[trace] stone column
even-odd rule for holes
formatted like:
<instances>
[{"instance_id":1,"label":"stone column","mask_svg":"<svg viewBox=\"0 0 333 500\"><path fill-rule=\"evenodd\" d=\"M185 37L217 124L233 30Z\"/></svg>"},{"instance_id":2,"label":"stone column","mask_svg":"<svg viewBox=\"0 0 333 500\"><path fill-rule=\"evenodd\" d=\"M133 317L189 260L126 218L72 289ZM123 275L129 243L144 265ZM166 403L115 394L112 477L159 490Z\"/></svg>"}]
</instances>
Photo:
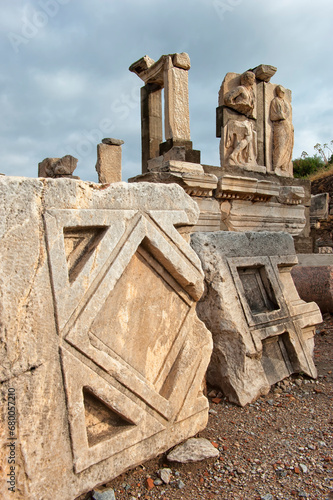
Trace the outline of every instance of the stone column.
<instances>
[{"instance_id":1,"label":"stone column","mask_svg":"<svg viewBox=\"0 0 333 500\"><path fill-rule=\"evenodd\" d=\"M141 88L141 131L142 153L142 173L147 172L147 161L158 156L159 156L159 145L163 140L162 117L162 90L159 85L149 83Z\"/></svg>"},{"instance_id":2,"label":"stone column","mask_svg":"<svg viewBox=\"0 0 333 500\"><path fill-rule=\"evenodd\" d=\"M165 140L172 139L174 141L190 141L189 101L188 90L188 71L190 67L190 60L188 54L174 54L174 56L169 56L164 65L165 112Z\"/></svg>"},{"instance_id":3,"label":"stone column","mask_svg":"<svg viewBox=\"0 0 333 500\"><path fill-rule=\"evenodd\" d=\"M125 141L110 138L102 139L102 143L97 145L97 157L96 170L98 174L99 183L108 184L121 181L121 153L122 155L121 146Z\"/></svg>"}]
</instances>

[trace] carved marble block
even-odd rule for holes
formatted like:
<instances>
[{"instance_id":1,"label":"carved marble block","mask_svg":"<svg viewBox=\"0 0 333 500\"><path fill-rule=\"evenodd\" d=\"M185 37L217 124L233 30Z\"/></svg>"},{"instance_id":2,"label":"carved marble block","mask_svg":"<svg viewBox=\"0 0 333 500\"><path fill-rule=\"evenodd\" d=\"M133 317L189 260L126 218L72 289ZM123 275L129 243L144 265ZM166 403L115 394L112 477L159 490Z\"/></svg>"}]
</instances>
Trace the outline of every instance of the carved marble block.
<instances>
[{"instance_id":1,"label":"carved marble block","mask_svg":"<svg viewBox=\"0 0 333 500\"><path fill-rule=\"evenodd\" d=\"M221 137L220 150L221 166L239 166L246 170L264 173L271 172L283 177L293 177L292 164L291 160L294 140L294 132L292 122L291 91L279 85L270 83L270 79L276 72L275 66L261 65L242 74L228 73L222 83L219 93L219 106L217 110L217 137Z\"/></svg>"},{"instance_id":2,"label":"carved marble block","mask_svg":"<svg viewBox=\"0 0 333 500\"><path fill-rule=\"evenodd\" d=\"M214 350L207 374L209 383L220 388L231 401L242 406L269 392L270 386L296 372L302 372L315 379L317 374L313 359L315 325L323 321L318 307L314 302L307 303L300 299L291 276L291 269L297 262L292 237L285 233L253 233L216 232L214 233L196 233L192 235L192 246L199 256L206 276L207 291L198 304L197 308L198 314L213 334Z\"/></svg>"},{"instance_id":3,"label":"carved marble block","mask_svg":"<svg viewBox=\"0 0 333 500\"><path fill-rule=\"evenodd\" d=\"M196 304L203 291L203 275L199 258L180 234L181 230L196 223L200 211L180 186L116 183L108 187L67 179L34 179L3 177L0 181L1 216L0 221L1 344L0 349L1 412L0 441L0 497L4 499L73 499L97 485L105 483L127 469L155 456L203 429L208 419L208 403L203 394L203 381L212 350L212 336L196 315ZM9 472L9 437L15 444L15 496L8 489L6 478ZM14 393L16 398L14 436L10 434L7 409L8 395Z\"/></svg>"}]
</instances>

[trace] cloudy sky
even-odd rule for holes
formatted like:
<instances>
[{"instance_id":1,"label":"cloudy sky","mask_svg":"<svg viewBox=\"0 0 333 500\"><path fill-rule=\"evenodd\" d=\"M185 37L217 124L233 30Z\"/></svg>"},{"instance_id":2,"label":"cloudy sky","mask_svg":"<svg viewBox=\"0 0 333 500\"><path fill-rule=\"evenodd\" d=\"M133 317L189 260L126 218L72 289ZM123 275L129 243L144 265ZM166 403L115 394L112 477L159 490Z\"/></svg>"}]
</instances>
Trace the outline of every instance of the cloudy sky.
<instances>
[{"instance_id":1,"label":"cloudy sky","mask_svg":"<svg viewBox=\"0 0 333 500\"><path fill-rule=\"evenodd\" d=\"M333 69L332 58L333 36L333 0L38 0L1 0L0 98L1 106L0 132L1 172L10 175L37 176L38 162L47 157L59 157L70 153L80 160L75 173L85 180L96 180L96 144L106 137L123 138L123 180L141 172L140 129L140 79L128 70L130 64L147 54L156 61L163 53L188 52L192 65L189 74L191 137L195 149L201 149L202 163L219 165L219 140L215 136L215 112L219 87L226 72L242 72L261 63L274 65L279 69L271 81L291 89L293 93L293 119L295 130L294 159L304 150L313 155L313 145L333 140Z\"/></svg>"}]
</instances>

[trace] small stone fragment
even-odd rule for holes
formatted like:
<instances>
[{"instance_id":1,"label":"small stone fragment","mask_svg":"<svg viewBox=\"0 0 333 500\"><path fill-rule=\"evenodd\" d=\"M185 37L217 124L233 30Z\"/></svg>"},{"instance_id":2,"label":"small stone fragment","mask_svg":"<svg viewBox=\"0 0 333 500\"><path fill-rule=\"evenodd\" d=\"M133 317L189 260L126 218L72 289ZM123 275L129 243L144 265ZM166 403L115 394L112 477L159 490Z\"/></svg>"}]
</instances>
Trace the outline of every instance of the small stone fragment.
<instances>
[{"instance_id":1,"label":"small stone fragment","mask_svg":"<svg viewBox=\"0 0 333 500\"><path fill-rule=\"evenodd\" d=\"M273 500L273 496L271 494L267 494L263 496L262 495L261 500Z\"/></svg>"},{"instance_id":2,"label":"small stone fragment","mask_svg":"<svg viewBox=\"0 0 333 500\"><path fill-rule=\"evenodd\" d=\"M125 143L123 142L125 141L121 140L113 138L106 138L102 139L102 141L103 144L112 145L120 146Z\"/></svg>"},{"instance_id":3,"label":"small stone fragment","mask_svg":"<svg viewBox=\"0 0 333 500\"><path fill-rule=\"evenodd\" d=\"M93 491L92 498L94 500L116 500L115 494L113 489L106 489L108 490L100 491Z\"/></svg>"},{"instance_id":4,"label":"small stone fragment","mask_svg":"<svg viewBox=\"0 0 333 500\"><path fill-rule=\"evenodd\" d=\"M208 397L215 398L217 395L217 391L215 389L211 390L208 394Z\"/></svg>"},{"instance_id":5,"label":"small stone fragment","mask_svg":"<svg viewBox=\"0 0 333 500\"><path fill-rule=\"evenodd\" d=\"M185 484L182 480L178 479L180 480L176 481L176 486L177 484L178 489L183 489L185 486Z\"/></svg>"},{"instance_id":6,"label":"small stone fragment","mask_svg":"<svg viewBox=\"0 0 333 500\"><path fill-rule=\"evenodd\" d=\"M163 482L162 480L158 478L159 479L154 480L154 485L156 486L160 486L164 483Z\"/></svg>"},{"instance_id":7,"label":"small stone fragment","mask_svg":"<svg viewBox=\"0 0 333 500\"><path fill-rule=\"evenodd\" d=\"M304 464L300 464L299 467L301 469L303 473L307 473L308 471L308 469L306 465Z\"/></svg>"},{"instance_id":8,"label":"small stone fragment","mask_svg":"<svg viewBox=\"0 0 333 500\"><path fill-rule=\"evenodd\" d=\"M302 498L308 498L308 494L302 490L300 491L299 492L299 497Z\"/></svg>"},{"instance_id":9,"label":"small stone fragment","mask_svg":"<svg viewBox=\"0 0 333 500\"><path fill-rule=\"evenodd\" d=\"M152 478L148 477L146 481L146 485L148 490L152 490L150 489L154 488L154 482Z\"/></svg>"},{"instance_id":10,"label":"small stone fragment","mask_svg":"<svg viewBox=\"0 0 333 500\"><path fill-rule=\"evenodd\" d=\"M223 400L220 398L216 398L218 397L212 399L212 401L213 403L218 404Z\"/></svg>"},{"instance_id":11,"label":"small stone fragment","mask_svg":"<svg viewBox=\"0 0 333 500\"><path fill-rule=\"evenodd\" d=\"M161 479L165 484L169 484L170 480L171 480L172 472L170 468L165 468L158 470L158 472L157 473Z\"/></svg>"},{"instance_id":12,"label":"small stone fragment","mask_svg":"<svg viewBox=\"0 0 333 500\"><path fill-rule=\"evenodd\" d=\"M174 461L184 463L200 461L205 459L219 457L219 452L207 439L201 438L191 438L175 448L166 456L169 461Z\"/></svg>"}]
</instances>

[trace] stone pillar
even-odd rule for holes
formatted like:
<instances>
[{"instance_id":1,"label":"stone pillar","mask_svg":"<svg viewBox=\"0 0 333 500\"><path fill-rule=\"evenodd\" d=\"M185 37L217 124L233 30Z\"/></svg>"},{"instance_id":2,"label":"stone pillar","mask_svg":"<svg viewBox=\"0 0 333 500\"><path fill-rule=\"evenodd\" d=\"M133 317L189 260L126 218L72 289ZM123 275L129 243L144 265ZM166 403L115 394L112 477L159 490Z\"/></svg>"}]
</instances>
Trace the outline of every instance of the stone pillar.
<instances>
[{"instance_id":1,"label":"stone pillar","mask_svg":"<svg viewBox=\"0 0 333 500\"><path fill-rule=\"evenodd\" d=\"M121 181L121 146L125 141L109 138L106 139L103 139L101 143L97 145L97 157L96 170L98 174L99 183L108 184Z\"/></svg>"},{"instance_id":2,"label":"stone pillar","mask_svg":"<svg viewBox=\"0 0 333 500\"><path fill-rule=\"evenodd\" d=\"M142 152L142 173L146 173L149 169L148 161L157 158L162 157L173 148L185 147L185 161L191 163L200 163L200 151L194 150L190 137L188 81L188 71L191 67L189 55L185 53L177 53L164 55L156 62L147 56L145 56L131 65L129 69L141 78L145 84L141 91ZM164 130L165 142L162 142L163 134L161 92L164 88ZM179 150L170 152L172 159L178 158ZM159 162L163 162L163 158L159 158ZM155 147L159 142L159 148Z\"/></svg>"},{"instance_id":3,"label":"stone pillar","mask_svg":"<svg viewBox=\"0 0 333 500\"><path fill-rule=\"evenodd\" d=\"M165 140L172 139L175 141L190 141L189 101L188 92L188 70L190 67L190 61L187 54L174 54L173 59L170 55L165 63L164 68L165 107Z\"/></svg>"},{"instance_id":4,"label":"stone pillar","mask_svg":"<svg viewBox=\"0 0 333 500\"><path fill-rule=\"evenodd\" d=\"M142 154L142 173L147 172L147 161L158 156L159 156L159 145L163 140L162 117L162 90L159 85L149 83L141 88L141 132Z\"/></svg>"}]
</instances>

